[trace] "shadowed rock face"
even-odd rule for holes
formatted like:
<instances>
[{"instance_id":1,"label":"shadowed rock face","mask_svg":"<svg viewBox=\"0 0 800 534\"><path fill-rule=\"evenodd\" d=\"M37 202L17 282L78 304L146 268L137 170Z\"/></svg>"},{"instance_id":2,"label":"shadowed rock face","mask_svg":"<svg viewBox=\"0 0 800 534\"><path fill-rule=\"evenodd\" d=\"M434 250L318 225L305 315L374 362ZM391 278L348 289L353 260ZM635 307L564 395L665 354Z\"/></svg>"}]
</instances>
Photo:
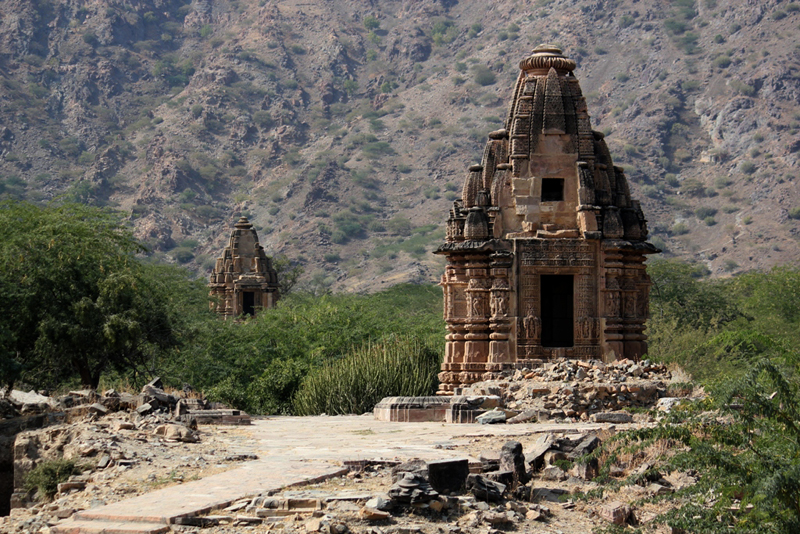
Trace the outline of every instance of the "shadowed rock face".
<instances>
[{"instance_id":1,"label":"shadowed rock face","mask_svg":"<svg viewBox=\"0 0 800 534\"><path fill-rule=\"evenodd\" d=\"M624 357L636 359L647 351L644 332L650 282L643 265L645 255L659 251L646 241L647 227L639 202L632 199L623 169L614 166L602 134L592 130L585 100L573 72L576 63L551 45L541 45L520 62L520 70L505 127L490 134L481 163L470 166L462 190L462 198L455 201L447 222L447 241L436 252L447 257L448 265L442 280L445 296L445 318L448 324L447 349L440 379L442 393L452 393L456 387L490 377L493 371L557 357L617 359Z\"/></svg>"},{"instance_id":2,"label":"shadowed rock face","mask_svg":"<svg viewBox=\"0 0 800 534\"><path fill-rule=\"evenodd\" d=\"M254 315L258 309L273 307L279 297L277 273L259 243L256 231L246 217L241 217L232 232L229 245L218 259L210 276L210 296L219 300L213 305L217 312L224 316L238 316L244 314Z\"/></svg>"}]
</instances>

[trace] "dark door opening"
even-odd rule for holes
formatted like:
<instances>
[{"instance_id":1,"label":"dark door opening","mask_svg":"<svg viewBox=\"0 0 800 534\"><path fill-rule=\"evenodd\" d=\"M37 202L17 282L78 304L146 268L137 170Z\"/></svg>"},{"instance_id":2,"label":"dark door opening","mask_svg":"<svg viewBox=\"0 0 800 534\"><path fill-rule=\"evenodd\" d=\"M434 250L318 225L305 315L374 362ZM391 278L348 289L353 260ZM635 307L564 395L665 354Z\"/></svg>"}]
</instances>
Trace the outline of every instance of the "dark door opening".
<instances>
[{"instance_id":1,"label":"dark door opening","mask_svg":"<svg viewBox=\"0 0 800 534\"><path fill-rule=\"evenodd\" d=\"M573 318L573 275L541 275L541 310L542 332L542 347L572 347L574 323Z\"/></svg>"},{"instance_id":2,"label":"dark door opening","mask_svg":"<svg viewBox=\"0 0 800 534\"><path fill-rule=\"evenodd\" d=\"M254 292L248 291L243 293L243 314L254 316L255 312L255 305Z\"/></svg>"}]
</instances>

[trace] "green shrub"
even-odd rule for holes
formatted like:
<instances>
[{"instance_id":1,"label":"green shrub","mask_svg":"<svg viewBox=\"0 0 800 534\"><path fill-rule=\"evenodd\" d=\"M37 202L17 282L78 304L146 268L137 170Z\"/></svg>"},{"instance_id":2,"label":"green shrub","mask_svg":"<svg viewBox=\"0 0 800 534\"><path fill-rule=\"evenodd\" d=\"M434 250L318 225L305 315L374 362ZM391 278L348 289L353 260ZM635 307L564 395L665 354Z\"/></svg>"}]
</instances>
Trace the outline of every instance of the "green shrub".
<instances>
[{"instance_id":1,"label":"green shrub","mask_svg":"<svg viewBox=\"0 0 800 534\"><path fill-rule=\"evenodd\" d=\"M24 480L24 488L28 491L38 491L40 496L49 499L53 497L56 493L58 484L67 481L69 477L80 472L74 460L61 459L60 460L44 461L32 469L26 476Z\"/></svg>"},{"instance_id":2,"label":"green shrub","mask_svg":"<svg viewBox=\"0 0 800 534\"><path fill-rule=\"evenodd\" d=\"M735 270L739 268L739 264L735 261L731 259L726 259L723 263L723 268L726 272L730 272Z\"/></svg>"},{"instance_id":3,"label":"green shrub","mask_svg":"<svg viewBox=\"0 0 800 534\"><path fill-rule=\"evenodd\" d=\"M194 254L191 248L185 247L178 247L171 252L172 256L181 264L187 263L194 259Z\"/></svg>"},{"instance_id":4,"label":"green shrub","mask_svg":"<svg viewBox=\"0 0 800 534\"><path fill-rule=\"evenodd\" d=\"M434 394L438 385L437 375L440 365L439 353L413 339L393 336L380 341L366 343L345 357L309 374L303 381L293 401L294 412L299 415L330 414L361 414L372 410L377 402L388 396L425 396Z\"/></svg>"},{"instance_id":5,"label":"green shrub","mask_svg":"<svg viewBox=\"0 0 800 534\"><path fill-rule=\"evenodd\" d=\"M731 58L727 55L722 55L713 60L713 65L720 68L727 68L732 62Z\"/></svg>"},{"instance_id":6,"label":"green shrub","mask_svg":"<svg viewBox=\"0 0 800 534\"><path fill-rule=\"evenodd\" d=\"M383 141L377 141L375 142L368 143L361 148L363 155L370 159L378 159L386 155L393 155L395 152L390 143Z\"/></svg>"},{"instance_id":7,"label":"green shrub","mask_svg":"<svg viewBox=\"0 0 800 534\"><path fill-rule=\"evenodd\" d=\"M627 28L635 23L635 19L632 16L628 15L623 15L620 19L618 24L621 29Z\"/></svg>"},{"instance_id":8,"label":"green shrub","mask_svg":"<svg viewBox=\"0 0 800 534\"><path fill-rule=\"evenodd\" d=\"M800 219L800 207L796 207L791 209L790 209L788 213L788 216L793 219Z\"/></svg>"},{"instance_id":9,"label":"green shrub","mask_svg":"<svg viewBox=\"0 0 800 534\"><path fill-rule=\"evenodd\" d=\"M439 21L434 24L431 30L431 36L434 42L438 46L450 43L454 41L458 35L458 29L452 21Z\"/></svg>"},{"instance_id":10,"label":"green shrub","mask_svg":"<svg viewBox=\"0 0 800 534\"><path fill-rule=\"evenodd\" d=\"M722 343L728 351L751 353L745 360L743 377L725 380L712 388L708 399L699 403L687 403L676 408L655 427L623 433L608 440L593 456L611 455L606 465L614 464L618 452L642 458L654 443L661 443L678 452L673 455L660 455L651 467L657 472L692 469L699 480L676 495L677 505L652 522L666 525L667 530L709 534L791 533L800 531L800 429L796 423L800 407L800 389L797 378L798 364L796 356L777 349L773 340L753 333L743 333ZM779 355L779 363L756 355L765 352Z\"/></svg>"},{"instance_id":11,"label":"green shrub","mask_svg":"<svg viewBox=\"0 0 800 534\"><path fill-rule=\"evenodd\" d=\"M707 217L712 217L718 213L716 209L708 207L700 207L695 210L695 215L700 219L704 219Z\"/></svg>"},{"instance_id":12,"label":"green shrub","mask_svg":"<svg viewBox=\"0 0 800 534\"><path fill-rule=\"evenodd\" d=\"M363 18L363 24L366 29L370 31L380 28L380 22L375 16L369 15Z\"/></svg>"},{"instance_id":13,"label":"green shrub","mask_svg":"<svg viewBox=\"0 0 800 534\"><path fill-rule=\"evenodd\" d=\"M753 96L755 93L755 87L742 82L739 80L733 79L729 81L729 85L734 91L739 93L745 96Z\"/></svg>"},{"instance_id":14,"label":"green shrub","mask_svg":"<svg viewBox=\"0 0 800 534\"><path fill-rule=\"evenodd\" d=\"M475 23L471 25L467 35L470 39L477 37L478 35L482 30L483 29L481 24L479 23Z\"/></svg>"},{"instance_id":15,"label":"green shrub","mask_svg":"<svg viewBox=\"0 0 800 534\"><path fill-rule=\"evenodd\" d=\"M776 10L771 14L771 18L774 20L781 20L787 16L787 12L780 10Z\"/></svg>"},{"instance_id":16,"label":"green shrub","mask_svg":"<svg viewBox=\"0 0 800 534\"><path fill-rule=\"evenodd\" d=\"M745 174L749 175L753 174L756 170L756 166L752 162L746 161L747 162L743 162L740 166L740 170Z\"/></svg>"},{"instance_id":17,"label":"green shrub","mask_svg":"<svg viewBox=\"0 0 800 534\"><path fill-rule=\"evenodd\" d=\"M472 70L475 82L482 86L487 86L492 85L496 83L496 77L494 73L487 67L483 65L473 65Z\"/></svg>"},{"instance_id":18,"label":"green shrub","mask_svg":"<svg viewBox=\"0 0 800 534\"><path fill-rule=\"evenodd\" d=\"M675 223L669 231L670 235L685 235L690 231L687 225L683 223Z\"/></svg>"}]
</instances>

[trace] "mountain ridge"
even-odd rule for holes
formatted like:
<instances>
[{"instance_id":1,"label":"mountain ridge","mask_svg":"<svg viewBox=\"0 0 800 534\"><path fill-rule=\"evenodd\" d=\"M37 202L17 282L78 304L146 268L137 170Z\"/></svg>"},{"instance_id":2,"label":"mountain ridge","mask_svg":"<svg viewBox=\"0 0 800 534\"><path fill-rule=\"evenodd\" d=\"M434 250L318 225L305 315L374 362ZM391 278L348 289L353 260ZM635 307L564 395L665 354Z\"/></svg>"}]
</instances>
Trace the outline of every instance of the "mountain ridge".
<instances>
[{"instance_id":1,"label":"mountain ridge","mask_svg":"<svg viewBox=\"0 0 800 534\"><path fill-rule=\"evenodd\" d=\"M137 236L151 247L154 257L182 263L205 275L241 212L251 217L268 252L286 255L306 268L305 283L315 289L370 291L401 281L436 281L443 263L430 253L443 239L447 208L459 194L468 165L479 160L488 132L503 126L519 62L540 42L553 42L578 63L577 71L595 129L604 132L615 162L622 165L650 223L650 238L669 255L701 262L715 277L791 262L797 257L800 208L795 173L800 149L797 62L799 5L783 1L707 0L540 1L530 5L504 0L487 5L474 1L321 2L114 0L10 0L0 7L0 155L0 194L39 202L58 197L113 206L128 211Z\"/></svg>"}]
</instances>

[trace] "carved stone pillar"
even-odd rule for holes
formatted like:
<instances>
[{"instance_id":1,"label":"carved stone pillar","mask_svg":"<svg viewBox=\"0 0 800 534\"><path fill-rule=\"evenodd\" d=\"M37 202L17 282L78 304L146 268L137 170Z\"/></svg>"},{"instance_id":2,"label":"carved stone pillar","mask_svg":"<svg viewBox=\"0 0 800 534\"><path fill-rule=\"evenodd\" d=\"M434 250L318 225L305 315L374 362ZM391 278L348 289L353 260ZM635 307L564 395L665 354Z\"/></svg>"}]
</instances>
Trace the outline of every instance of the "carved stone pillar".
<instances>
[{"instance_id":1,"label":"carved stone pillar","mask_svg":"<svg viewBox=\"0 0 800 534\"><path fill-rule=\"evenodd\" d=\"M445 307L444 314L448 331L446 342L444 360L439 378L440 383L439 394L452 394L453 390L460 382L460 374L464 372L465 348L467 330L468 312L467 296L465 290L467 286L466 269L463 257L456 257L447 267L441 281L445 298Z\"/></svg>"},{"instance_id":2,"label":"carved stone pillar","mask_svg":"<svg viewBox=\"0 0 800 534\"><path fill-rule=\"evenodd\" d=\"M585 268L576 276L577 286L575 337L575 349L574 353L577 358L586 360L597 356L597 318L596 287L594 269Z\"/></svg>"},{"instance_id":3,"label":"carved stone pillar","mask_svg":"<svg viewBox=\"0 0 800 534\"><path fill-rule=\"evenodd\" d=\"M609 247L603 251L604 286L601 292L603 301L602 306L603 340L603 353L605 361L612 361L624 358L624 343L623 306L621 289L620 285L624 267L622 253L617 249Z\"/></svg>"},{"instance_id":4,"label":"carved stone pillar","mask_svg":"<svg viewBox=\"0 0 800 534\"><path fill-rule=\"evenodd\" d=\"M646 273L643 255L633 251L627 251L623 258L624 266L624 289L623 296L625 357L638 361L647 351L646 335L644 333L647 313L646 304L649 293L649 279Z\"/></svg>"},{"instance_id":5,"label":"carved stone pillar","mask_svg":"<svg viewBox=\"0 0 800 534\"><path fill-rule=\"evenodd\" d=\"M468 307L468 315L466 326L468 332L465 336L464 370L461 374L463 384L470 384L481 380L486 369L489 355L489 335L491 282L489 268L489 258L487 253L486 255L476 255L469 258L466 272L469 282L466 291Z\"/></svg>"},{"instance_id":6,"label":"carved stone pillar","mask_svg":"<svg viewBox=\"0 0 800 534\"><path fill-rule=\"evenodd\" d=\"M486 370L493 371L500 370L510 365L514 359L511 352L510 339L514 314L510 283L511 269L513 261L510 253L496 253L492 255L491 272L492 285L491 290L491 302L490 309L491 315L490 326L491 332L490 337L489 360Z\"/></svg>"}]
</instances>

